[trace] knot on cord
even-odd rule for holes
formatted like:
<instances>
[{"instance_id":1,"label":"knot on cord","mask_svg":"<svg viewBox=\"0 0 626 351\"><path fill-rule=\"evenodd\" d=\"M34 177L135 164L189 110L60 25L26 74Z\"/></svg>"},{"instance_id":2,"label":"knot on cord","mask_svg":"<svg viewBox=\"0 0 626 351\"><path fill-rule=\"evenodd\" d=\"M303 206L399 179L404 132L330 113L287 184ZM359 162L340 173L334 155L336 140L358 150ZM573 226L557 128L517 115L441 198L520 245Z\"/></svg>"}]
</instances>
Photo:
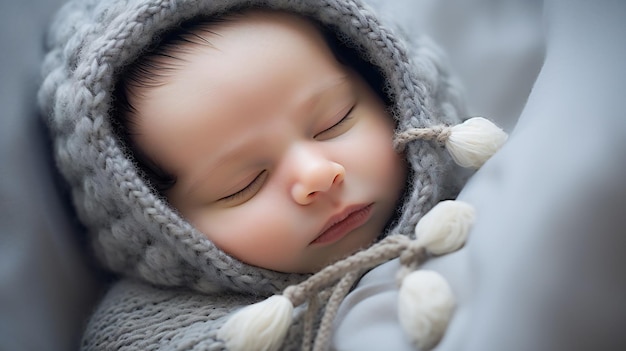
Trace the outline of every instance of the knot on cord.
<instances>
[{"instance_id":1,"label":"knot on cord","mask_svg":"<svg viewBox=\"0 0 626 351\"><path fill-rule=\"evenodd\" d=\"M438 204L422 218L416 227L416 239L411 239L403 235L390 235L368 248L326 267L299 284L287 287L281 295L275 295L261 302L248 306L234 314L221 328L218 335L233 350L275 350L279 348L292 322L294 307L307 303L307 310L304 316L304 334L301 350L326 350L330 342L333 321L341 303L355 283L367 270L398 257L402 266L398 274L400 288L398 314L401 326L415 344L423 349L431 348L440 340L446 328L454 307L454 297L445 279L433 271L416 270L430 255L440 255L458 250L465 243L474 215L473 206L462 202L448 200ZM319 326L316 333L314 324L324 306Z\"/></svg>"}]
</instances>

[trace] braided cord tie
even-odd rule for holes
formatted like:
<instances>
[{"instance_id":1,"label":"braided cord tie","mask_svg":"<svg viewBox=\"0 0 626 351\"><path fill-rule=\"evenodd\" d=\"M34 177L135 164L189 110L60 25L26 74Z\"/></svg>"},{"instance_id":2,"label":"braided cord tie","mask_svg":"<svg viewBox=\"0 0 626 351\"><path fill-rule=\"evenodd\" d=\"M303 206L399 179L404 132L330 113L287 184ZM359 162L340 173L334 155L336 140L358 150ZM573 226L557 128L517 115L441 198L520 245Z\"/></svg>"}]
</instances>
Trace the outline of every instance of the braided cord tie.
<instances>
[{"instance_id":1,"label":"braided cord tie","mask_svg":"<svg viewBox=\"0 0 626 351\"><path fill-rule=\"evenodd\" d=\"M446 142L451 134L451 127L444 125L438 125L426 128L415 128L402 132L396 134L394 138L394 147L396 151L403 152L409 142L416 140L435 141L441 145L445 145Z\"/></svg>"},{"instance_id":2,"label":"braided cord tie","mask_svg":"<svg viewBox=\"0 0 626 351\"><path fill-rule=\"evenodd\" d=\"M299 306L318 292L332 285L345 275L355 270L367 270L399 256L402 251L407 247L411 239L400 235L391 235L376 243L367 249L356 253L326 267L298 285L289 286L283 291L283 295L291 301L294 306Z\"/></svg>"},{"instance_id":3,"label":"braided cord tie","mask_svg":"<svg viewBox=\"0 0 626 351\"><path fill-rule=\"evenodd\" d=\"M399 286L408 274L416 270L420 264L426 261L429 257L429 253L424 246L424 244L413 239L408 245L406 249L400 254L399 259L401 265L400 269L397 273L396 278Z\"/></svg>"},{"instance_id":4,"label":"braided cord tie","mask_svg":"<svg viewBox=\"0 0 626 351\"><path fill-rule=\"evenodd\" d=\"M331 340L332 332L332 325L341 303L352 287L362 274L360 270L359 272L351 272L344 276L335 287L329 299L318 330L317 335L315 339L313 351L323 351L328 349L328 346Z\"/></svg>"},{"instance_id":5,"label":"braided cord tie","mask_svg":"<svg viewBox=\"0 0 626 351\"><path fill-rule=\"evenodd\" d=\"M303 335L301 347L302 351L310 351L312 346L313 332L315 328L314 321L320 307L320 300L324 299L328 293L328 290L323 290L325 291L321 292L316 296L314 296L308 300L308 306L304 316L303 325Z\"/></svg>"},{"instance_id":6,"label":"braided cord tie","mask_svg":"<svg viewBox=\"0 0 626 351\"><path fill-rule=\"evenodd\" d=\"M412 266L405 271L416 268L427 256L422 244L401 235L393 235L387 237L365 250L341 260L317 273L298 285L288 287L283 293L296 307L308 300L308 307L304 317L304 335L302 343L302 350L307 350L319 351L328 349L332 333L332 324L341 303L355 283L366 271L385 262L398 257L402 257L401 261ZM313 344L311 344L315 327L314 320L319 313L321 299L327 301ZM329 297L322 295L327 295L330 289L332 292Z\"/></svg>"}]
</instances>

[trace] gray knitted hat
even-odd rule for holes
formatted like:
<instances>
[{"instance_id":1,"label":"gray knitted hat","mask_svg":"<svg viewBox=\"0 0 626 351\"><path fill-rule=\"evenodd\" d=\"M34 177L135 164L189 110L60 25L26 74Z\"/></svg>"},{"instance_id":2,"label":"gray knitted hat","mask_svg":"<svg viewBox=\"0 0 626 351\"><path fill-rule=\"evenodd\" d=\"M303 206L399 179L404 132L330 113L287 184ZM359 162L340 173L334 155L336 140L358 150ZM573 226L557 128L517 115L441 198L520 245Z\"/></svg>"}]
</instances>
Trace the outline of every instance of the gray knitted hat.
<instances>
[{"instance_id":1,"label":"gray knitted hat","mask_svg":"<svg viewBox=\"0 0 626 351\"><path fill-rule=\"evenodd\" d=\"M39 93L39 102L52 133L57 164L72 191L74 205L81 220L86 226L97 255L103 264L112 271L163 286L185 286L205 293L224 289L269 295L303 279L303 275L279 273L247 265L224 253L173 210L140 175L141 173L115 135L110 114L116 75L136 59L164 32L185 20L201 15L221 15L233 9L253 6L284 10L304 15L336 30L339 37L359 51L364 59L379 68L386 82L385 90L391 102L399 136L410 130L444 124L457 124L465 114L460 102L458 90L451 80L438 52L427 40L417 39L410 46L411 52L389 27L383 25L370 8L355 0L74 0L63 7L52 26L47 43L49 50L43 68L44 81ZM386 234L395 233L412 235L419 219L440 200L454 195L462 182L449 154L435 142L418 140L407 142L405 151L412 173L398 221Z\"/></svg>"}]
</instances>

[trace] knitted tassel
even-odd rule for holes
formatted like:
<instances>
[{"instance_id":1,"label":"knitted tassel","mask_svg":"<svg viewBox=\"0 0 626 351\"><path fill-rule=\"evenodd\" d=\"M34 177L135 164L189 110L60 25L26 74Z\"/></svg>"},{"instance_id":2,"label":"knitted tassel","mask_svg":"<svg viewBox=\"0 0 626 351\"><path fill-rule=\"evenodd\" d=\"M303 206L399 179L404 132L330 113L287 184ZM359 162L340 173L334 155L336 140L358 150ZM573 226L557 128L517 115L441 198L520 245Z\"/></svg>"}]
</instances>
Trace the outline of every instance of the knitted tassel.
<instances>
[{"instance_id":1,"label":"knitted tassel","mask_svg":"<svg viewBox=\"0 0 626 351\"><path fill-rule=\"evenodd\" d=\"M437 344L443 335L452 316L455 304L455 300L451 289L445 279L435 272L424 270L418 270L407 274L402 271L402 278L398 299L398 316L402 328L416 346L423 350L429 350ZM432 254L439 255L455 251L464 245L474 218L474 210L472 206L460 201L447 200L439 203L434 207L418 222L415 232L417 237L414 246L423 247Z\"/></svg>"},{"instance_id":2,"label":"knitted tassel","mask_svg":"<svg viewBox=\"0 0 626 351\"><path fill-rule=\"evenodd\" d=\"M440 255L458 250L459 248L463 246L467 238L469 230L474 220L474 208L469 204L461 201L447 200L439 203L428 212L417 224L415 231L417 243L424 246L426 250L435 255Z\"/></svg>"},{"instance_id":3,"label":"knitted tassel","mask_svg":"<svg viewBox=\"0 0 626 351\"><path fill-rule=\"evenodd\" d=\"M415 345L422 350L430 350L438 343L444 334L454 311L455 301L452 291L445 279L435 272L424 270L417 270L405 277L400 288L398 299L398 315L401 327Z\"/></svg>"},{"instance_id":4,"label":"knitted tassel","mask_svg":"<svg viewBox=\"0 0 626 351\"><path fill-rule=\"evenodd\" d=\"M469 119L462 123L451 127L450 134L445 142L445 146L456 163L463 167L480 168L491 156L497 152L507 139L508 135L501 129L487 119L480 117L475 117Z\"/></svg>"},{"instance_id":5,"label":"knitted tassel","mask_svg":"<svg viewBox=\"0 0 626 351\"><path fill-rule=\"evenodd\" d=\"M224 340L228 349L234 351L255 350L270 351L279 349L292 322L293 304L289 299L281 295L275 295L265 300L246 307L237 312L222 326L218 332L218 338Z\"/></svg>"}]
</instances>

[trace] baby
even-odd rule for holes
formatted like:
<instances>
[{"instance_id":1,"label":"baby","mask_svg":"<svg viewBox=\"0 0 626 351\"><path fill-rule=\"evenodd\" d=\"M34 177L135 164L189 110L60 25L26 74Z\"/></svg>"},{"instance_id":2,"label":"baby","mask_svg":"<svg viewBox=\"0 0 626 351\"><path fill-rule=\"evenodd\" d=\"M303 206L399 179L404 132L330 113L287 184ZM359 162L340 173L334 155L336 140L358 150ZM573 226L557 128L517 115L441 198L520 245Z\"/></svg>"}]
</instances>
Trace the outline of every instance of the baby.
<instances>
[{"instance_id":1,"label":"baby","mask_svg":"<svg viewBox=\"0 0 626 351\"><path fill-rule=\"evenodd\" d=\"M140 154L145 172L171 205L219 248L245 263L281 272L311 273L373 242L393 216L406 179L404 160L391 146L394 125L381 98L356 71L339 62L316 26L308 20L291 14L256 10L193 24L176 32L154 51L141 58L123 74L120 82L121 130L136 154Z\"/></svg>"},{"instance_id":2,"label":"baby","mask_svg":"<svg viewBox=\"0 0 626 351\"><path fill-rule=\"evenodd\" d=\"M69 2L60 12L50 31L40 102L54 138L57 164L72 192L74 204L102 264L119 276L87 324L82 345L84 350L117 349L222 349L229 346L219 331L235 310L261 300L390 235L413 236L417 221L439 201L454 197L466 178L443 147L451 131L441 125L457 124L464 113L459 93L437 51L423 40L408 53L402 41L359 1L316 1L78 0ZM281 345L284 350L300 349L304 331L300 308Z\"/></svg>"}]
</instances>

